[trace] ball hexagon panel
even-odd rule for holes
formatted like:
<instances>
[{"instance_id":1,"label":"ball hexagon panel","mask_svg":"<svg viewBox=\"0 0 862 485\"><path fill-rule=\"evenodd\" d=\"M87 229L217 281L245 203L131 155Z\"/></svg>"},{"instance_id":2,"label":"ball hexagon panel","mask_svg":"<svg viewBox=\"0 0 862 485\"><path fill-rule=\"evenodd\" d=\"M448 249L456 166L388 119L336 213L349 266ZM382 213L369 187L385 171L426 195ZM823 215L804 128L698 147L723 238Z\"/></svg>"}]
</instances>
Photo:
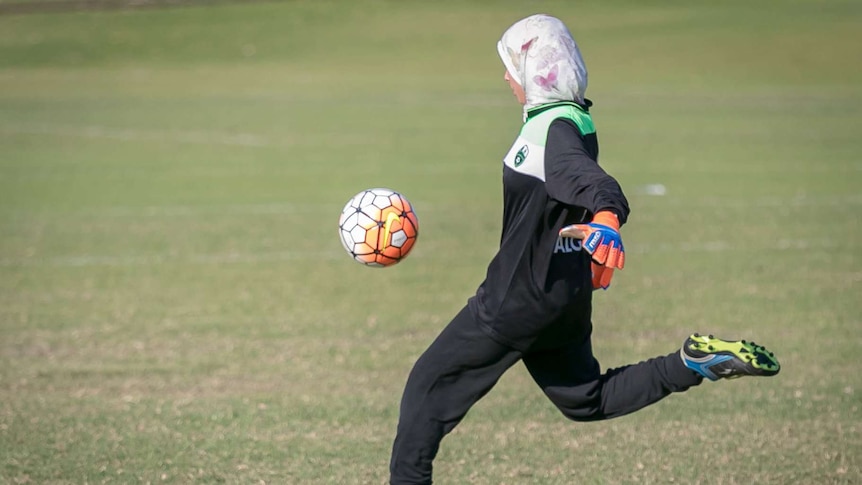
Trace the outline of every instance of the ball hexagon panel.
<instances>
[{"instance_id":1,"label":"ball hexagon panel","mask_svg":"<svg viewBox=\"0 0 862 485\"><path fill-rule=\"evenodd\" d=\"M375 226L365 231L365 242L374 249L379 250L382 245L380 239L381 234L380 227Z\"/></svg>"},{"instance_id":2,"label":"ball hexagon panel","mask_svg":"<svg viewBox=\"0 0 862 485\"><path fill-rule=\"evenodd\" d=\"M374 206L382 210L387 208L391 206L392 204L389 196L383 195L376 195L373 200L372 203Z\"/></svg>"},{"instance_id":3,"label":"ball hexagon panel","mask_svg":"<svg viewBox=\"0 0 862 485\"><path fill-rule=\"evenodd\" d=\"M373 205L369 205L363 207L359 209L361 214L366 217L362 217L363 223L363 227L369 228L373 225L378 224L381 219L381 209ZM365 222L370 221L372 222Z\"/></svg>"},{"instance_id":4,"label":"ball hexagon panel","mask_svg":"<svg viewBox=\"0 0 862 485\"><path fill-rule=\"evenodd\" d=\"M395 208L399 213L405 212L405 206L403 202L402 197L398 194L392 194L388 197L390 202L391 207Z\"/></svg>"},{"instance_id":5,"label":"ball hexagon panel","mask_svg":"<svg viewBox=\"0 0 862 485\"><path fill-rule=\"evenodd\" d=\"M372 261L375 253L375 249L371 247L367 244L363 242L358 243L354 244L352 252L356 257L363 256L370 256Z\"/></svg>"},{"instance_id":6,"label":"ball hexagon panel","mask_svg":"<svg viewBox=\"0 0 862 485\"><path fill-rule=\"evenodd\" d=\"M403 230L399 230L391 233L391 239L390 243L392 247L402 248L404 244L407 240L407 233Z\"/></svg>"},{"instance_id":7,"label":"ball hexagon panel","mask_svg":"<svg viewBox=\"0 0 862 485\"><path fill-rule=\"evenodd\" d=\"M370 191L365 191L361 196L358 202L358 206L361 208L366 206L371 205L375 197L374 193Z\"/></svg>"},{"instance_id":8,"label":"ball hexagon panel","mask_svg":"<svg viewBox=\"0 0 862 485\"><path fill-rule=\"evenodd\" d=\"M349 231L352 227L356 226L358 220L358 216L356 212L344 212L340 218L339 227L343 230Z\"/></svg>"},{"instance_id":9,"label":"ball hexagon panel","mask_svg":"<svg viewBox=\"0 0 862 485\"><path fill-rule=\"evenodd\" d=\"M366 230L362 227L357 225L352 228L348 233L351 239L354 244L361 243L366 241Z\"/></svg>"}]
</instances>

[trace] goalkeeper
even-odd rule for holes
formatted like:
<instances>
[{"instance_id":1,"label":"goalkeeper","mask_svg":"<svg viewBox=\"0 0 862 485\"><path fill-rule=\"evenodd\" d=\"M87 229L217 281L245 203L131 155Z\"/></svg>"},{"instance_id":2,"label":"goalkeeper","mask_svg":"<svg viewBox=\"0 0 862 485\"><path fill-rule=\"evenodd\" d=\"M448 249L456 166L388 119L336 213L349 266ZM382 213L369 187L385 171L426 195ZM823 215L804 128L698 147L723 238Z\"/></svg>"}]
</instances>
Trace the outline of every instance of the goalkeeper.
<instances>
[{"instance_id":1,"label":"goalkeeper","mask_svg":"<svg viewBox=\"0 0 862 485\"><path fill-rule=\"evenodd\" d=\"M390 484L431 484L432 464L443 437L457 425L472 406L491 389L506 370L521 360L537 384L566 417L576 421L602 420L625 415L701 383L704 378L712 380L749 375L770 376L780 371L778 361L762 347L747 341L727 341L695 334L688 338L679 351L602 373L591 349L591 301L594 288L608 289L615 270L624 268L625 254L619 231L629 214L629 206L618 183L598 165L598 142L585 95L587 73L577 45L560 19L536 14L512 25L496 45L506 70L504 77L523 106L524 126L503 160L503 224L499 251L488 266L486 277L472 298L417 361L405 386L390 464Z\"/></svg>"}]
</instances>

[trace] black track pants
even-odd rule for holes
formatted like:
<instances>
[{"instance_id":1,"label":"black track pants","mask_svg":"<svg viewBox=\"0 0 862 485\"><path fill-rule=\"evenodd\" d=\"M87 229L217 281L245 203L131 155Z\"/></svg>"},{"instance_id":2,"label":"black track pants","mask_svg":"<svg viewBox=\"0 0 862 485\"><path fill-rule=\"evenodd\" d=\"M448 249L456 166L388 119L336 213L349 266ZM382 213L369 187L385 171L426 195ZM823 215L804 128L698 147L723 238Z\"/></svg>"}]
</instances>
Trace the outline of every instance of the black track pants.
<instances>
[{"instance_id":1,"label":"black track pants","mask_svg":"<svg viewBox=\"0 0 862 485\"><path fill-rule=\"evenodd\" d=\"M461 421L469 409L492 388L507 369L522 359L532 376L549 398L567 418L578 421L590 421L612 418L633 412L657 401L673 392L680 392L700 383L702 379L684 366L677 352L613 370L601 374L599 365L592 353L590 339L548 350L522 352L497 343L479 328L468 309L464 308L451 322L418 360L410 373L401 402L400 417L390 463L390 484L431 484L432 463L443 437Z\"/></svg>"}]
</instances>

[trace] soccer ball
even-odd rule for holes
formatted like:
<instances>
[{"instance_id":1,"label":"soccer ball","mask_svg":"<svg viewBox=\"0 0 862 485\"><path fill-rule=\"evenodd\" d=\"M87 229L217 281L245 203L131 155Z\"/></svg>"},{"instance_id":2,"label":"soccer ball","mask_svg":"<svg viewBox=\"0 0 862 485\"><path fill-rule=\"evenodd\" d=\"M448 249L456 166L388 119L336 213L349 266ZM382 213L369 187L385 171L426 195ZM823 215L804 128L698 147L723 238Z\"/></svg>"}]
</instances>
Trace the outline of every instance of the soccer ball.
<instances>
[{"instance_id":1,"label":"soccer ball","mask_svg":"<svg viewBox=\"0 0 862 485\"><path fill-rule=\"evenodd\" d=\"M339 235L344 248L357 262L374 267L382 267L394 265L408 255L414 245L418 235L418 219L409 201L400 193L384 188L372 188L360 192L348 201L341 214L339 221Z\"/></svg>"}]
</instances>

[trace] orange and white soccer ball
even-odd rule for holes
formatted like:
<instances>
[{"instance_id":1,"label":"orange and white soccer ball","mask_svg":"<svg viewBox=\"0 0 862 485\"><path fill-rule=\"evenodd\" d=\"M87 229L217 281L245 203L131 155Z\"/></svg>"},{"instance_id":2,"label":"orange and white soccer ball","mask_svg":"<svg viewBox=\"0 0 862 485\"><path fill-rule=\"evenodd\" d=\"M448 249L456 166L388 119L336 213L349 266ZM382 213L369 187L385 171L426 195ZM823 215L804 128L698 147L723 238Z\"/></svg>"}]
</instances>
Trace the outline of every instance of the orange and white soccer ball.
<instances>
[{"instance_id":1,"label":"orange and white soccer ball","mask_svg":"<svg viewBox=\"0 0 862 485\"><path fill-rule=\"evenodd\" d=\"M360 192L348 201L343 210L339 220L339 235L345 249L357 262L374 267L382 267L394 265L407 256L415 244L418 234L418 219L411 204L403 195L390 189L382 188L372 188Z\"/></svg>"}]
</instances>

